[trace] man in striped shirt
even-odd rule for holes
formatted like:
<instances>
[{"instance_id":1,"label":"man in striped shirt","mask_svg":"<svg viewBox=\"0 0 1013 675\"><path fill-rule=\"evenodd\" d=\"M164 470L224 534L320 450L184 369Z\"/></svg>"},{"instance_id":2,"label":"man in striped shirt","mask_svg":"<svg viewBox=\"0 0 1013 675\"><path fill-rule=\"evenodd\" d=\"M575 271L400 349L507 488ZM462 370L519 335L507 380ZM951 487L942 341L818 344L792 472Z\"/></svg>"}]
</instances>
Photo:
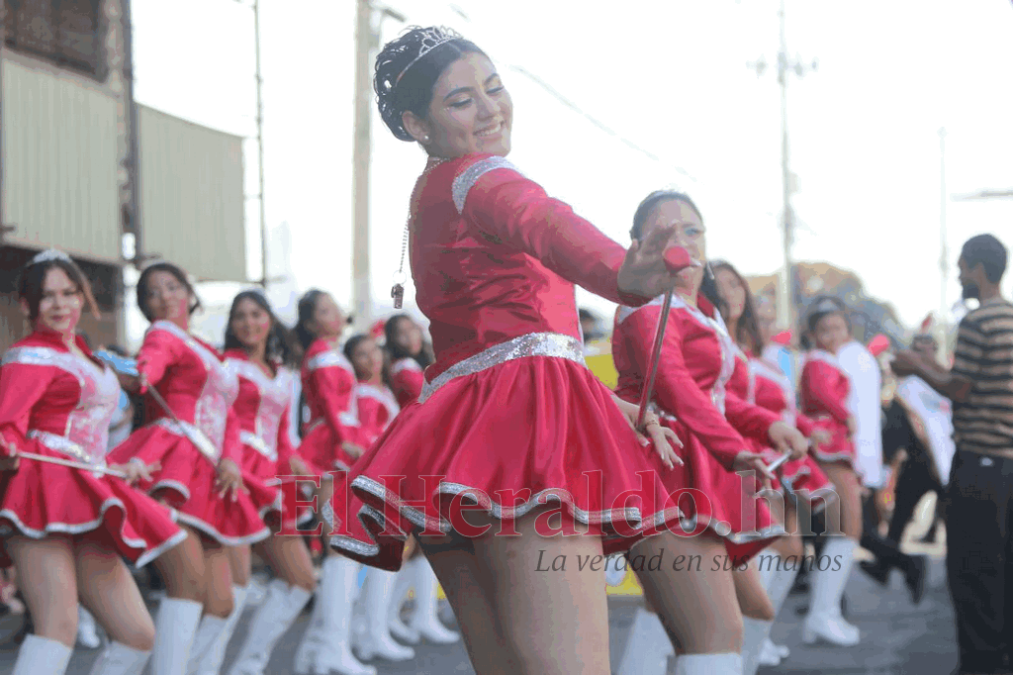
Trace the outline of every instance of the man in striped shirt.
<instances>
[{"instance_id":1,"label":"man in striped shirt","mask_svg":"<svg viewBox=\"0 0 1013 675\"><path fill-rule=\"evenodd\" d=\"M917 375L953 402L953 428L957 451L951 468L947 517L947 567L949 584L955 607L961 674L1013 673L1013 434L1013 304L1000 296L1000 282L1007 265L1008 252L1001 242L991 235L979 235L965 242L958 265L964 297L978 299L981 305L967 315L960 324L953 368L948 373L932 369L919 355L909 351L899 353L892 367L900 375Z\"/></svg>"}]
</instances>

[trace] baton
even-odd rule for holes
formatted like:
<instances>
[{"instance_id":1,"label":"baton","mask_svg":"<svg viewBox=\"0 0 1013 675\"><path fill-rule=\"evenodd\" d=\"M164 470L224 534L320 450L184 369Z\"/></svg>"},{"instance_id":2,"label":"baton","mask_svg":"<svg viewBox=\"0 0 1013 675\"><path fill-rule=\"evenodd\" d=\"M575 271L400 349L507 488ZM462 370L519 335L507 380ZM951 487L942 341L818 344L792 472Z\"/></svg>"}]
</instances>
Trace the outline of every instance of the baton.
<instances>
[{"instance_id":1,"label":"baton","mask_svg":"<svg viewBox=\"0 0 1013 675\"><path fill-rule=\"evenodd\" d=\"M644 432L645 428L644 422L648 406L651 400L662 349L663 340L667 324L674 289L670 289L665 294L653 347L647 382L642 392L640 401L636 427L638 431ZM666 266L670 272L676 273L690 266L698 266L699 264L691 258L685 248L675 246L667 248L663 255Z\"/></svg>"},{"instance_id":2,"label":"baton","mask_svg":"<svg viewBox=\"0 0 1013 675\"><path fill-rule=\"evenodd\" d=\"M96 473L100 473L109 475L126 480L128 476L123 472L109 468L90 464L57 458L19 450L14 457L21 457L37 461L55 464L73 468L85 470Z\"/></svg>"},{"instance_id":3,"label":"baton","mask_svg":"<svg viewBox=\"0 0 1013 675\"><path fill-rule=\"evenodd\" d=\"M172 421L176 423L186 437L198 450L207 459L213 464L216 464L218 460L218 453L207 437L197 429L180 421L174 412L154 386L150 385L147 388L146 393L150 394Z\"/></svg>"}]
</instances>

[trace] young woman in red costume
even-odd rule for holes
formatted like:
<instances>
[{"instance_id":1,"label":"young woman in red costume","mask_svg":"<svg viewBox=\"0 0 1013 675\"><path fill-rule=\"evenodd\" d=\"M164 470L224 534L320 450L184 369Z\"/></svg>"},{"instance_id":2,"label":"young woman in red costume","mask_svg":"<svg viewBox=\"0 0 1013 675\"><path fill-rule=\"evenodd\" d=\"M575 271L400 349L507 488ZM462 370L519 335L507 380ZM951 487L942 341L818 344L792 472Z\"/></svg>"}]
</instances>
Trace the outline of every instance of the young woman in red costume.
<instances>
[{"instance_id":1,"label":"young woman in red costume","mask_svg":"<svg viewBox=\"0 0 1013 675\"><path fill-rule=\"evenodd\" d=\"M573 287L576 283L615 302L636 306L671 287L675 279L663 260L668 232L661 230L625 251L507 162L514 106L491 61L477 46L444 29L412 29L385 47L377 59L375 83L381 115L397 138L420 143L430 158L412 196L409 221L411 266L420 309L429 318L436 356L417 404L408 406L354 468L349 511L333 517L347 529L331 544L374 566L398 570L407 534L416 534L454 609L477 673L609 673L608 629L603 567L587 570L559 562L626 550L636 541L645 556L660 554L678 539L670 530L680 518L659 476L679 461L669 441L675 437L651 415L646 426L655 448L630 429L638 408L615 397L585 367ZM678 574L663 564L658 583L670 583ZM558 529L583 536L542 537ZM540 562L557 561L551 574L541 570ZM361 518L369 533L356 530Z\"/></svg>"},{"instance_id":2,"label":"young woman in red costume","mask_svg":"<svg viewBox=\"0 0 1013 675\"><path fill-rule=\"evenodd\" d=\"M734 346L716 309L700 287L706 283L713 286L713 278L702 268L688 268L679 274L666 327L652 401L664 419L684 440L686 465L663 476L670 493L686 488L696 489L692 531L700 531L700 536L679 540L678 554L699 555L707 561L729 555L736 568L783 533L762 500L747 500L742 492L756 489L730 470L739 458L758 458L743 434L800 456L806 448L801 435L774 415L745 402L726 389L735 365ZM749 595L738 591L731 565L676 575L676 582L667 587L657 585L649 575L640 574L647 595L685 654L676 659L677 666L714 670L720 662L717 657L741 651L742 605L748 606ZM612 351L619 377L617 393L628 401L638 401L647 375L663 301L660 297L639 308L621 307L616 316ZM684 247L694 259L706 261L706 231L699 210L685 194L661 190L646 197L634 215L631 236L636 242L668 227L670 243ZM708 607L704 613L685 612L687 606ZM641 655L653 648L645 643ZM767 471L761 462L751 466Z\"/></svg>"},{"instance_id":3,"label":"young woman in red costume","mask_svg":"<svg viewBox=\"0 0 1013 675\"><path fill-rule=\"evenodd\" d=\"M0 535L3 544L0 565L16 567L22 592L34 623L35 633L26 637L14 666L14 675L62 675L67 667L76 637L79 599L105 629L111 641L91 672L95 675L139 675L149 659L155 639L155 627L123 558L140 567L156 559L165 571L185 564L184 533L173 521L172 512L127 484L146 477L154 467L137 462L114 464L107 468L127 474L127 481L104 473L108 428L121 394L116 374L95 358L76 330L85 303L98 314L86 277L65 252L51 250L38 254L21 272L18 288L21 308L34 330L3 355L0 380ZM75 468L17 455L29 453L84 466Z\"/></svg>"},{"instance_id":4,"label":"young woman in red costume","mask_svg":"<svg viewBox=\"0 0 1013 675\"><path fill-rule=\"evenodd\" d=\"M289 412L293 393L294 375L289 367L294 359L287 332L276 318L262 292L253 290L239 293L232 303L225 335L225 365L239 380L238 394L233 406L238 423L244 484L248 489L262 519L276 532L282 524L281 491L271 484L278 476L308 474L308 468L293 448L289 431ZM276 643L292 624L312 596L316 586L311 557L304 541L300 536L272 536L256 544L258 555L270 565L276 576L268 586L267 594L247 628L243 645L230 670L230 675L262 675ZM251 570L250 544L227 548L237 607L230 616L230 623L211 647L201 654L191 655L191 671L197 675L217 675L247 593ZM286 514L288 530L295 527L295 514Z\"/></svg>"},{"instance_id":5,"label":"young woman in red costume","mask_svg":"<svg viewBox=\"0 0 1013 675\"><path fill-rule=\"evenodd\" d=\"M391 607L390 624L391 633L401 641L416 644L421 639L438 644L449 644L459 641L460 635L446 628L438 617L438 582L433 569L412 538L406 546L404 568L398 578ZM384 347L390 363L389 374L390 386L402 409L417 401L425 383L424 370L434 362L430 346L424 341L422 328L408 314L399 314L390 318L384 325ZM400 604L410 589L414 589L414 610L410 621L407 625L400 619Z\"/></svg>"},{"instance_id":6,"label":"young woman in red costume","mask_svg":"<svg viewBox=\"0 0 1013 675\"><path fill-rule=\"evenodd\" d=\"M729 332L738 342L740 358L747 360L748 370L739 378L733 378L740 389L738 393L749 401L780 415L785 422L795 425L816 446L830 442L830 434L797 410L794 385L777 364L763 359L764 348L770 336L769 324L762 324L758 319L755 303L747 283L733 266L721 260L712 264L720 297L725 307ZM797 525L798 512L793 499L807 498L810 514L824 508L827 502L836 498L832 484L811 454L807 454L804 458L784 464L777 472L784 494L783 522L790 535L774 542L771 547L776 557L771 563L761 567L764 585L777 614L786 599L798 570L797 562L802 560L803 548ZM787 647L775 645L768 639L772 621L746 621L745 675L751 675L758 665L775 666L790 654Z\"/></svg>"},{"instance_id":7,"label":"young woman in red costume","mask_svg":"<svg viewBox=\"0 0 1013 675\"><path fill-rule=\"evenodd\" d=\"M138 306L151 323L138 355L139 389L145 396L146 423L109 454L114 461L159 462L160 468L140 484L153 497L179 510L178 520L191 535L201 563L192 571L200 581L196 588L185 583L180 572L167 576L168 597L161 603L157 619L156 647L163 642L173 658L153 662L153 675L184 675L191 654L203 654L227 627L231 614L242 604L233 597L229 559L224 548L258 542L270 534L243 484L238 424L232 405L238 392L238 380L225 366L221 353L189 333L190 316L200 305L184 271L169 262L157 262L145 268L136 285ZM159 395L171 413L158 404L155 394Z\"/></svg>"},{"instance_id":8,"label":"young woman in red costume","mask_svg":"<svg viewBox=\"0 0 1013 675\"><path fill-rule=\"evenodd\" d=\"M339 347L340 338L349 321L330 295L318 290L310 290L300 298L298 305L298 321L295 331L304 352L301 373L303 396L312 416L305 426L300 452L314 474L321 477L321 486L317 493L318 504L328 506L334 492L333 471L349 469L363 453L363 436L358 417L357 384L354 369ZM328 552L323 564L319 588L309 627L296 654L294 667L297 674L310 673L325 675L332 669L348 675L375 675L376 668L361 663L352 652L352 613L358 590L357 580L360 564L326 547ZM328 536L328 525L324 524L324 537Z\"/></svg>"},{"instance_id":9,"label":"young woman in red costume","mask_svg":"<svg viewBox=\"0 0 1013 675\"><path fill-rule=\"evenodd\" d=\"M800 382L802 412L814 421L816 426L830 433L832 440L812 450L820 466L835 486L840 508L827 509L827 541L822 554L839 563L824 571L814 569L809 611L804 626L803 638L808 644L820 639L841 646L853 646L860 641L859 630L840 615L840 602L853 562L854 552L862 533L861 486L854 465L855 450L852 438L857 424L845 406L851 383L837 362L836 351L851 338L845 305L835 298L819 298L814 303L808 317L808 339L814 347L807 355Z\"/></svg>"}]
</instances>

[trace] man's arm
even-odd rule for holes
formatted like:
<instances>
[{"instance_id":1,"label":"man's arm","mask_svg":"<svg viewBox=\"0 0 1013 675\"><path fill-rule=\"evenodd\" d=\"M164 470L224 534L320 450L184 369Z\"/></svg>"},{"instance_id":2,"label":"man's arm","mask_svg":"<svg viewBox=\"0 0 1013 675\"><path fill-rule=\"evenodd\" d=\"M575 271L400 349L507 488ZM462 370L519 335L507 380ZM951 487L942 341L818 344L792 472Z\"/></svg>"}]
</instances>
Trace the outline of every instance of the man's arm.
<instances>
[{"instance_id":1,"label":"man's arm","mask_svg":"<svg viewBox=\"0 0 1013 675\"><path fill-rule=\"evenodd\" d=\"M891 368L899 375L917 375L942 395L955 402L965 402L973 389L974 382L973 378L979 371L987 342L987 338L975 323L965 318L960 325L954 359L954 367L948 371L942 370L911 350L900 350L891 364Z\"/></svg>"}]
</instances>

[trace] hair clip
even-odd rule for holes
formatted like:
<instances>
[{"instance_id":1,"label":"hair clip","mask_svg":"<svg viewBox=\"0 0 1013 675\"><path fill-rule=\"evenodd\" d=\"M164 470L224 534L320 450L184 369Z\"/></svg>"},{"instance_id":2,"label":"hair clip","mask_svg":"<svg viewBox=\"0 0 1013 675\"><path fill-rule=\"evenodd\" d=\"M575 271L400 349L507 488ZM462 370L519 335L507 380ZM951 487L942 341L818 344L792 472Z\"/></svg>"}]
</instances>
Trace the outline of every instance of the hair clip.
<instances>
[{"instance_id":1,"label":"hair clip","mask_svg":"<svg viewBox=\"0 0 1013 675\"><path fill-rule=\"evenodd\" d=\"M65 252L61 250L53 248L50 248L39 253L31 259L30 264L37 264L50 261L59 260L66 262L73 262L71 257Z\"/></svg>"},{"instance_id":2,"label":"hair clip","mask_svg":"<svg viewBox=\"0 0 1013 675\"><path fill-rule=\"evenodd\" d=\"M395 85L399 82L408 70L417 62L427 54L434 49L453 40L462 38L462 36L454 31L443 27L430 27L421 29L422 37L420 49L418 54L399 74L395 80Z\"/></svg>"}]
</instances>

